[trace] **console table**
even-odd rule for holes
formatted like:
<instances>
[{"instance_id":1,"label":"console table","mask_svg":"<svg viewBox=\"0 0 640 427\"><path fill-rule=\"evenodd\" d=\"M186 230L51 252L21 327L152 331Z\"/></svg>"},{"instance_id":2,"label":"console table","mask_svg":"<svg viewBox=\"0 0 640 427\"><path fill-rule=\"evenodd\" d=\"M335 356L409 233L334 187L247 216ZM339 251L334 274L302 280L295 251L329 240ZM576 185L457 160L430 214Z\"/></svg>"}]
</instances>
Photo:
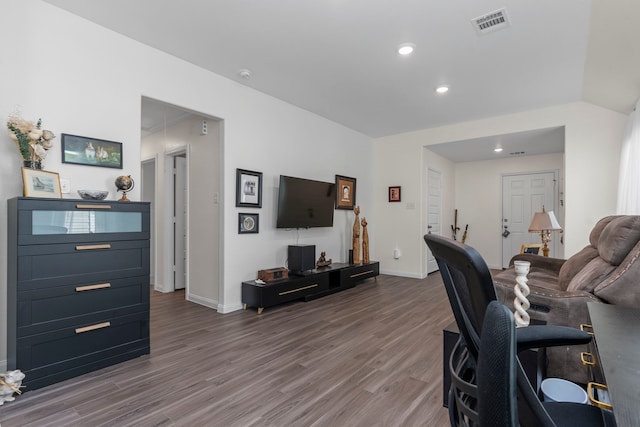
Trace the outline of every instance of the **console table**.
<instances>
[{"instance_id":1,"label":"console table","mask_svg":"<svg viewBox=\"0 0 640 427\"><path fill-rule=\"evenodd\" d=\"M328 266L312 270L301 276L292 276L286 279L263 284L252 281L242 282L242 300L245 311L248 307L257 307L258 314L262 314L264 308L291 301L302 299L307 301L354 287L358 282L368 278L374 278L379 275L379 262L374 261L364 264L334 263Z\"/></svg>"}]
</instances>

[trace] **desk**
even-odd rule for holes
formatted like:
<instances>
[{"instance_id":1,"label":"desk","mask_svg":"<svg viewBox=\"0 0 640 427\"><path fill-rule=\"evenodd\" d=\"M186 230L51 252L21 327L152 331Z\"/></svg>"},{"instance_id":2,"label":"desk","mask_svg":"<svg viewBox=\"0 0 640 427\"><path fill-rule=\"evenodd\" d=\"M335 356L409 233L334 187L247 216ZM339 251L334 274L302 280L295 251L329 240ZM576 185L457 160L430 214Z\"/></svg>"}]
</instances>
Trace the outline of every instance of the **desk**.
<instances>
[{"instance_id":1,"label":"desk","mask_svg":"<svg viewBox=\"0 0 640 427\"><path fill-rule=\"evenodd\" d=\"M589 302L587 305L594 332L597 350L610 395L614 416L619 427L640 427L640 310L632 308L606 304Z\"/></svg>"}]
</instances>

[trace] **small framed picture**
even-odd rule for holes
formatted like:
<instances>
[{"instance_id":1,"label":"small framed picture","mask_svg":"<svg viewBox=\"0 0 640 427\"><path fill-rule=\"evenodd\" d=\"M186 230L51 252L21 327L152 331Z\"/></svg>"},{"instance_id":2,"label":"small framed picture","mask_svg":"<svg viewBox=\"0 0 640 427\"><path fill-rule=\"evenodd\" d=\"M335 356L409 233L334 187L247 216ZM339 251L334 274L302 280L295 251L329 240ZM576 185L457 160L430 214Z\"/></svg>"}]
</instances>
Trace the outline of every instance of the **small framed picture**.
<instances>
[{"instance_id":1,"label":"small framed picture","mask_svg":"<svg viewBox=\"0 0 640 427\"><path fill-rule=\"evenodd\" d=\"M241 169L237 169L236 176L236 207L250 207L261 208L262 202L262 173Z\"/></svg>"},{"instance_id":2,"label":"small framed picture","mask_svg":"<svg viewBox=\"0 0 640 427\"><path fill-rule=\"evenodd\" d=\"M522 244L520 253L525 253L539 255L543 252L542 251L543 245L541 244Z\"/></svg>"},{"instance_id":3,"label":"small framed picture","mask_svg":"<svg viewBox=\"0 0 640 427\"><path fill-rule=\"evenodd\" d=\"M255 234L259 233L259 213L240 213L238 219L239 223L238 234Z\"/></svg>"},{"instance_id":4,"label":"small framed picture","mask_svg":"<svg viewBox=\"0 0 640 427\"><path fill-rule=\"evenodd\" d=\"M353 210L356 202L356 178L352 178L344 176L337 175L335 176L336 194L336 200L335 209Z\"/></svg>"},{"instance_id":5,"label":"small framed picture","mask_svg":"<svg viewBox=\"0 0 640 427\"><path fill-rule=\"evenodd\" d=\"M24 189L24 196L29 197L52 198L62 198L59 175L58 173L28 168L22 168L23 183Z\"/></svg>"},{"instance_id":6,"label":"small framed picture","mask_svg":"<svg viewBox=\"0 0 640 427\"><path fill-rule=\"evenodd\" d=\"M391 202L401 202L401 187L399 186L390 186L388 190L388 201Z\"/></svg>"},{"instance_id":7,"label":"small framed picture","mask_svg":"<svg viewBox=\"0 0 640 427\"><path fill-rule=\"evenodd\" d=\"M66 134L61 134L62 163L123 169L122 147L122 143L98 139Z\"/></svg>"}]
</instances>

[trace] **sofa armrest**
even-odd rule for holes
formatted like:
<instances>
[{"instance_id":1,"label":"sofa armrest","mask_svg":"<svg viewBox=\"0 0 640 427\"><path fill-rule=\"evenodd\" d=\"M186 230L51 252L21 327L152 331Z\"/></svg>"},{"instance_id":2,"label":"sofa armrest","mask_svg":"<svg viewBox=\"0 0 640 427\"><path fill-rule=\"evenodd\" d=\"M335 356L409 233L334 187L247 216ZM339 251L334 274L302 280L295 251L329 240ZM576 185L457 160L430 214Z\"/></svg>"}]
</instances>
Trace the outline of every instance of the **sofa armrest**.
<instances>
[{"instance_id":1,"label":"sofa armrest","mask_svg":"<svg viewBox=\"0 0 640 427\"><path fill-rule=\"evenodd\" d=\"M525 261L529 261L531 265L531 268L538 268L548 270L558 275L560 270L562 266L566 260L564 259L546 257L538 255L530 254L515 254L511 259L509 265L510 267L514 265L514 261L519 260Z\"/></svg>"}]
</instances>

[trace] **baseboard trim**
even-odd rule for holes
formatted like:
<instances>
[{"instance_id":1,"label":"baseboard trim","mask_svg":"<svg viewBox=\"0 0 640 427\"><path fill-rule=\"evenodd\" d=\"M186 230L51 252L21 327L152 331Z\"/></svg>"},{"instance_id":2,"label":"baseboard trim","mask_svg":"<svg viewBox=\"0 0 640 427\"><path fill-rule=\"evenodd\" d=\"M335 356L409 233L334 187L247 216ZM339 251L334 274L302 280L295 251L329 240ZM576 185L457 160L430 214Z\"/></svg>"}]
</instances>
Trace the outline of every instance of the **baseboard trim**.
<instances>
[{"instance_id":1,"label":"baseboard trim","mask_svg":"<svg viewBox=\"0 0 640 427\"><path fill-rule=\"evenodd\" d=\"M202 297L189 293L186 297L187 300L204 306L210 308L214 309L218 311L219 304L218 301L213 300L208 298Z\"/></svg>"},{"instance_id":2,"label":"baseboard trim","mask_svg":"<svg viewBox=\"0 0 640 427\"><path fill-rule=\"evenodd\" d=\"M426 275L418 274L414 273L397 271L387 270L382 270L381 268L380 273L381 274L396 276L409 278L422 279L426 278Z\"/></svg>"},{"instance_id":3,"label":"baseboard trim","mask_svg":"<svg viewBox=\"0 0 640 427\"><path fill-rule=\"evenodd\" d=\"M241 304L236 304L228 305L220 304L218 307L218 312L224 314L236 311L243 309L243 305Z\"/></svg>"}]
</instances>

